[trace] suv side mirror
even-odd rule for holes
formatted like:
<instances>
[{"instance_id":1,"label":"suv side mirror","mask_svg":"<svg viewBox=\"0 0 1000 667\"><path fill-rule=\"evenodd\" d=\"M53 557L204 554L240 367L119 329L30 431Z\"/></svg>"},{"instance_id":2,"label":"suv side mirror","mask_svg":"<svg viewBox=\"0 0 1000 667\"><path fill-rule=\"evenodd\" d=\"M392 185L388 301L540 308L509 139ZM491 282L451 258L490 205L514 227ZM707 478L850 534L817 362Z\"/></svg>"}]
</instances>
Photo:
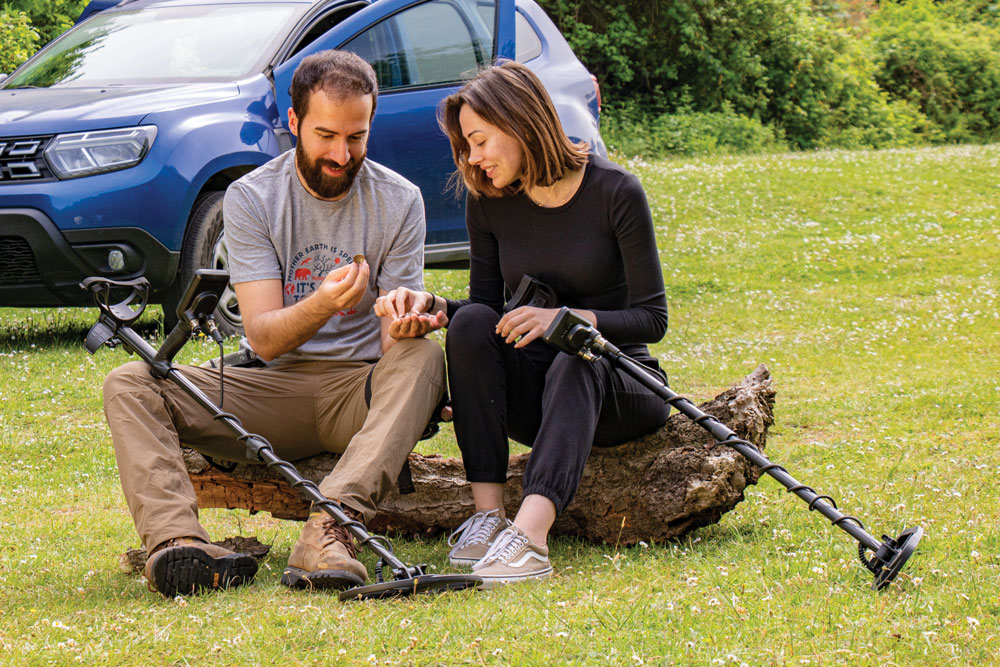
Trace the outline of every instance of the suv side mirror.
<instances>
[{"instance_id":1,"label":"suv side mirror","mask_svg":"<svg viewBox=\"0 0 1000 667\"><path fill-rule=\"evenodd\" d=\"M0 73L0 82L3 82L8 76L6 73Z\"/></svg>"}]
</instances>

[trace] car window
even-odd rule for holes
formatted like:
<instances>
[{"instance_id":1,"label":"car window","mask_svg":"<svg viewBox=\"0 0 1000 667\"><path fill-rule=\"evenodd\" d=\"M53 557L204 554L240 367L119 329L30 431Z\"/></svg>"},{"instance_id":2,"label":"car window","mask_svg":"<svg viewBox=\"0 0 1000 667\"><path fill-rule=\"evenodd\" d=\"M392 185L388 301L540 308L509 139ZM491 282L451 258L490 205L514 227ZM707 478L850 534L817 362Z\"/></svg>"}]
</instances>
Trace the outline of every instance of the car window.
<instances>
[{"instance_id":1,"label":"car window","mask_svg":"<svg viewBox=\"0 0 1000 667\"><path fill-rule=\"evenodd\" d=\"M308 31L299 41L289 53L289 56L296 54L342 21L355 13L368 6L368 2L356 2L345 5L339 6L333 10L324 15L311 26Z\"/></svg>"},{"instance_id":2,"label":"car window","mask_svg":"<svg viewBox=\"0 0 1000 667\"><path fill-rule=\"evenodd\" d=\"M489 2L482 0L477 1L477 10L486 25L493 26L495 22L496 8L495 2Z\"/></svg>"},{"instance_id":3,"label":"car window","mask_svg":"<svg viewBox=\"0 0 1000 667\"><path fill-rule=\"evenodd\" d=\"M516 45L516 50L515 61L523 63L542 55L542 42L534 28L520 12L515 12L515 21L516 31L515 35Z\"/></svg>"},{"instance_id":4,"label":"car window","mask_svg":"<svg viewBox=\"0 0 1000 667\"><path fill-rule=\"evenodd\" d=\"M181 82L199 80L230 80L250 74L283 35L285 26L304 10L298 5L237 5L164 7L125 12L103 12L73 28L5 82L5 87L28 86L77 86L140 83Z\"/></svg>"},{"instance_id":5,"label":"car window","mask_svg":"<svg viewBox=\"0 0 1000 667\"><path fill-rule=\"evenodd\" d=\"M354 52L372 65L376 73L380 91L409 85L409 74L405 54L398 46L400 41L394 20L391 19L378 24L344 45L344 49Z\"/></svg>"},{"instance_id":6,"label":"car window","mask_svg":"<svg viewBox=\"0 0 1000 667\"><path fill-rule=\"evenodd\" d=\"M522 63L529 61L541 55L543 48L541 38L526 18L520 11L515 11L515 41L516 45L515 60ZM494 25L496 11L495 4L479 1L477 8L486 25Z\"/></svg>"},{"instance_id":7,"label":"car window","mask_svg":"<svg viewBox=\"0 0 1000 667\"><path fill-rule=\"evenodd\" d=\"M465 79L479 67L488 64L493 56L493 23L485 21L477 9L482 0L433 0L407 9L381 22L345 44L342 48L355 52L373 65L379 78L380 90L411 86L425 86L458 82Z\"/></svg>"}]
</instances>

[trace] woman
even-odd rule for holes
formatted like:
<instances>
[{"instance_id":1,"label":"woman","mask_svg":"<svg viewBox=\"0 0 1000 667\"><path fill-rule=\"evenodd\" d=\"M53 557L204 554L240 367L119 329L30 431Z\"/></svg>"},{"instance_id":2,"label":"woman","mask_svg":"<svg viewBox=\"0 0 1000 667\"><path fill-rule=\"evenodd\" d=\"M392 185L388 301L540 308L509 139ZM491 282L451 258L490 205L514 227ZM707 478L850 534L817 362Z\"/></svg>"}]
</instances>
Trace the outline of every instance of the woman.
<instances>
[{"instance_id":1,"label":"woman","mask_svg":"<svg viewBox=\"0 0 1000 667\"><path fill-rule=\"evenodd\" d=\"M450 301L430 293L396 289L376 304L376 314L397 318L396 326L417 335L448 321L446 352L455 430L477 510L454 534L451 563L472 565L487 587L551 574L546 537L555 519L574 496L592 446L616 445L653 430L665 423L669 406L604 358L594 363L560 352L540 339L559 309L525 306L503 313L505 291L514 291L524 275L531 275L554 289L559 305L573 307L630 356L658 370L644 343L657 342L666 331L667 313L662 276L648 204L638 179L604 158L588 154L586 145L568 140L544 87L530 69L511 61L484 71L443 102L439 121L450 139L458 174L468 189L467 222L470 240L470 298ZM523 478L523 501L512 523L506 518L502 499L508 459L508 436L532 448Z\"/></svg>"}]
</instances>

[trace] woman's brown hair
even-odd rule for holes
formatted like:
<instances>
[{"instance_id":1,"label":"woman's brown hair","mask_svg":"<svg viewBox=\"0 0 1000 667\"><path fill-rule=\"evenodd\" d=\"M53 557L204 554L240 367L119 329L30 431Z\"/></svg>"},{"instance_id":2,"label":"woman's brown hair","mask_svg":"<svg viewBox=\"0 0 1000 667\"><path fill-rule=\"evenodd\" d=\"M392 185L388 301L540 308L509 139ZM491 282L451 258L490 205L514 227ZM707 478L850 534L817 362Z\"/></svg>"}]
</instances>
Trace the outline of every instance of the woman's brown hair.
<instances>
[{"instance_id":1,"label":"woman's brown hair","mask_svg":"<svg viewBox=\"0 0 1000 667\"><path fill-rule=\"evenodd\" d=\"M477 76L443 101L438 114L439 124L449 138L457 170L453 180L462 180L473 196L499 197L513 194L523 189L526 184L550 186L569 172L582 168L587 162L587 143L571 141L566 135L550 98L541 82L531 70L516 62L508 61L480 71ZM461 108L467 105L486 122L516 140L523 154L523 178L501 189L495 187L482 169L468 163L469 147L467 139L462 134L459 116Z\"/></svg>"}]
</instances>

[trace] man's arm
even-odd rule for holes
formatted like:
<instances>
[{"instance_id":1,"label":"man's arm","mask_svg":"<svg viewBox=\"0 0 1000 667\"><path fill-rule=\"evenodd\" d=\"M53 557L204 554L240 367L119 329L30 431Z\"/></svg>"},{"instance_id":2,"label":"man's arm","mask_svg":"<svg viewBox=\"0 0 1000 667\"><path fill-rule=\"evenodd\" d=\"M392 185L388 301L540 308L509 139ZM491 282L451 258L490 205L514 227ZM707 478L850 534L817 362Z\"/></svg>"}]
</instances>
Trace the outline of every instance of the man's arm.
<instances>
[{"instance_id":1,"label":"man's arm","mask_svg":"<svg viewBox=\"0 0 1000 667\"><path fill-rule=\"evenodd\" d=\"M269 279L234 284L247 338L256 355L267 362L295 349L313 337L334 313L349 309L360 302L367 287L369 268L366 262L360 265L352 263L343 269L329 273L317 290L291 306L284 307L281 280Z\"/></svg>"}]
</instances>

